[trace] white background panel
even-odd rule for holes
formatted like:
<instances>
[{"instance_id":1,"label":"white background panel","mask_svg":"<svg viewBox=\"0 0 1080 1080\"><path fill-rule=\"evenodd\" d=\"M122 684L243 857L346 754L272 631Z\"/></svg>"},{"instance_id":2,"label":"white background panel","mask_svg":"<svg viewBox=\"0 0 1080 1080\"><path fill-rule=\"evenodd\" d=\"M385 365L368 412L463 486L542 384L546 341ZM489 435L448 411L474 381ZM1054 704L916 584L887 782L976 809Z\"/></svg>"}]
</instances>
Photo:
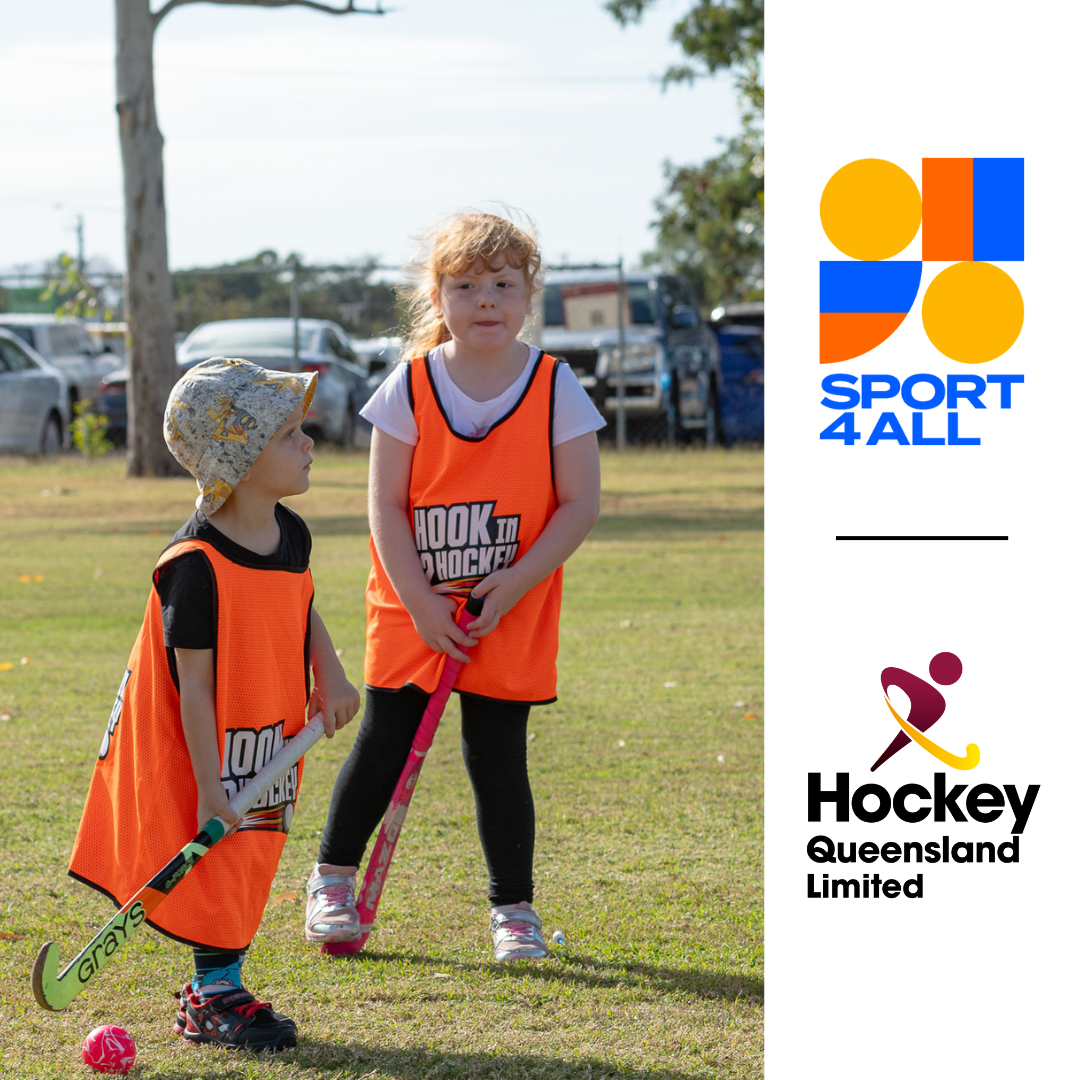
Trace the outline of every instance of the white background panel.
<instances>
[{"instance_id":1,"label":"white background panel","mask_svg":"<svg viewBox=\"0 0 1080 1080\"><path fill-rule=\"evenodd\" d=\"M773 1076L992 1077L1076 1075L1071 1035L1078 999L1074 873L1076 764L1076 457L1075 449L1077 239L1071 46L1078 23L1072 11L1044 4L1035 41L1006 4L916 3L901 5L773 0L769 8L769 338L773 362L769 404L766 639L770 724L767 740L768 1075ZM822 189L835 170L860 157L885 157L921 183L922 157L1024 157L1026 261L1001 264L1024 293L1025 326L1014 348L993 362L973 367L952 362L933 349L920 324L921 293L944 264L927 264L913 310L889 340L863 357L832 365L818 365L818 261L843 257L826 238L817 212ZM864 783L932 785L935 771L953 784L1041 785L1015 865L813 864L805 846L819 832L838 841L1008 841L1013 817L1008 807L996 822L837 822L829 805L820 824L807 821L807 773L813 771L832 789L837 772L849 772L852 790ZM961 434L982 437L978 447L865 446L876 410L856 410L863 441L850 447L817 436L838 413L821 408L821 379L829 373L1024 374L1011 410L959 410ZM983 759L973 771L955 771L912 743L871 774L870 767L898 730L883 701L879 672L894 665L926 679L929 660L937 651L954 651L965 665L959 682L941 689L948 708L926 735L954 754L978 743ZM904 880L922 871L924 898L808 900L806 874L861 879L864 871ZM836 542L836 534L1007 534L1008 542ZM927 434L945 433L945 408L926 413ZM903 257L920 258L918 236Z\"/></svg>"}]
</instances>

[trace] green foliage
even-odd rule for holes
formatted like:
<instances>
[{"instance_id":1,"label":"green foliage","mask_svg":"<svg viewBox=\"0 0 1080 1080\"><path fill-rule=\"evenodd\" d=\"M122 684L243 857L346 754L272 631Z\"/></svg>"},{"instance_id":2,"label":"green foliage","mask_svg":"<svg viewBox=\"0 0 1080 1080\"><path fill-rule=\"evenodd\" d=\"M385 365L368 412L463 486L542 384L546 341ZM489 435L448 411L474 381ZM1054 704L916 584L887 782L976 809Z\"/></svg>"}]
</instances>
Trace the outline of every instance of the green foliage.
<instances>
[{"instance_id":1,"label":"green foliage","mask_svg":"<svg viewBox=\"0 0 1080 1080\"><path fill-rule=\"evenodd\" d=\"M724 148L721 154L698 165L676 166L666 161L667 192L657 200L659 234L655 251L644 256L645 261L658 262L679 272L688 279L708 308L724 303L763 300L764 218L764 152L759 130L751 129L729 140L720 140Z\"/></svg>"},{"instance_id":2,"label":"green foliage","mask_svg":"<svg viewBox=\"0 0 1080 1080\"><path fill-rule=\"evenodd\" d=\"M112 443L106 438L105 433L108 427L108 418L101 414L96 414L92 411L93 403L88 399L83 399L74 404L74 419L69 426L74 446L88 461L102 455L113 448Z\"/></svg>"},{"instance_id":3,"label":"green foliage","mask_svg":"<svg viewBox=\"0 0 1080 1080\"><path fill-rule=\"evenodd\" d=\"M54 273L40 297L41 302L54 304L57 317L74 316L96 321L110 322L115 314L105 303L100 290L88 281L78 263L72 256L62 252L58 258Z\"/></svg>"},{"instance_id":4,"label":"green foliage","mask_svg":"<svg viewBox=\"0 0 1080 1080\"><path fill-rule=\"evenodd\" d=\"M763 127L764 90L761 72L761 56L764 46L764 0L694 0L688 13L674 25L671 37L682 49L690 63L670 67L663 76L663 83L690 82L724 69L733 71L744 108L740 135L719 141L722 152L698 165L677 165L665 161L667 189L656 202L658 235L656 248L642 257L644 262L655 262L688 278L708 309L723 303L763 299L764 225L764 150ZM604 7L623 25L638 21L654 0L608 0Z\"/></svg>"},{"instance_id":5,"label":"green foliage","mask_svg":"<svg viewBox=\"0 0 1080 1080\"><path fill-rule=\"evenodd\" d=\"M664 84L675 82L693 82L696 78L714 74L719 70L729 69L736 73L740 92L759 114L763 107L763 87L760 81L760 58L764 48L764 0L697 0L686 15L673 26L671 37L692 63L670 67L663 77ZM623 25L638 21L654 0L610 0L603 6Z\"/></svg>"},{"instance_id":6,"label":"green foliage","mask_svg":"<svg viewBox=\"0 0 1080 1080\"><path fill-rule=\"evenodd\" d=\"M204 322L222 319L265 317L287 317L290 313L291 271L273 272L265 269L287 265L295 256L280 257L276 251L267 249L250 258L206 269L214 271L201 274L197 271L173 274L174 308L178 328L188 332ZM328 319L340 323L353 336L372 337L386 333L398 323L393 290L389 284L371 281L378 259L369 256L336 272L304 271L301 262L300 307L302 317Z\"/></svg>"}]
</instances>

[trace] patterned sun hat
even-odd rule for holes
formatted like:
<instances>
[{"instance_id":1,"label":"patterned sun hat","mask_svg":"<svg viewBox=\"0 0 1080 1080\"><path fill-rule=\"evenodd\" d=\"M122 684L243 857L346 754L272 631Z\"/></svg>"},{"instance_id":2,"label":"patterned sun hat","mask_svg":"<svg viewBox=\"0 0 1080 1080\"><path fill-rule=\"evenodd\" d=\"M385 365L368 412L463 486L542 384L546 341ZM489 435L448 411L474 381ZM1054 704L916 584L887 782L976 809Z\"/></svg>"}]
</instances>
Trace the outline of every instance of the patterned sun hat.
<instances>
[{"instance_id":1,"label":"patterned sun hat","mask_svg":"<svg viewBox=\"0 0 1080 1080\"><path fill-rule=\"evenodd\" d=\"M271 439L300 402L306 413L316 388L318 373L274 371L239 358L213 357L190 368L174 386L165 411L164 434L169 449L180 464L194 475L200 486L196 507L209 515L219 509Z\"/></svg>"}]
</instances>

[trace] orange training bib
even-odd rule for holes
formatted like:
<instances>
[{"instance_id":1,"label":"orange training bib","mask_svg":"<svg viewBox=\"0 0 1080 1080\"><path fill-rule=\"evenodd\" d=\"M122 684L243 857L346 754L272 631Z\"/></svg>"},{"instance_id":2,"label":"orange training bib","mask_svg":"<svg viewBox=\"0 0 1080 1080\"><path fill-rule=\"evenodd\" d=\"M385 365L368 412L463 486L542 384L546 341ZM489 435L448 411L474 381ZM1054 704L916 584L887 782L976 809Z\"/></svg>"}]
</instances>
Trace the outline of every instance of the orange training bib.
<instances>
[{"instance_id":1,"label":"orange training bib","mask_svg":"<svg viewBox=\"0 0 1080 1080\"><path fill-rule=\"evenodd\" d=\"M419 435L413 458L409 494L409 507L417 553L429 581L438 591L463 596L481 579L501 567L513 565L539 537L557 507L554 483L551 432L557 360L542 354L518 403L482 437L461 436L450 428L426 358L410 361L410 392ZM458 691L499 699L541 703L555 700L562 567L532 588L477 647L456 681ZM441 672L445 656L425 646L390 582L371 542L372 568L367 587L367 645L364 682L372 688L397 689L410 683L432 693Z\"/></svg>"},{"instance_id":2,"label":"orange training bib","mask_svg":"<svg viewBox=\"0 0 1080 1080\"><path fill-rule=\"evenodd\" d=\"M160 598L154 588L102 742L71 859L69 874L107 894L118 906L130 898L196 834L197 791L181 721L179 695L171 676L163 637ZM230 797L304 724L308 691L306 643L313 588L310 573L282 567L251 567L232 562L206 542L185 540L165 550L157 568L182 554L198 550L208 559L215 579L217 612L216 687L217 740L224 786ZM239 830L216 845L155 911L151 925L179 941L220 950L242 949L250 943L259 925L293 814L302 770L302 761L246 816Z\"/></svg>"}]
</instances>

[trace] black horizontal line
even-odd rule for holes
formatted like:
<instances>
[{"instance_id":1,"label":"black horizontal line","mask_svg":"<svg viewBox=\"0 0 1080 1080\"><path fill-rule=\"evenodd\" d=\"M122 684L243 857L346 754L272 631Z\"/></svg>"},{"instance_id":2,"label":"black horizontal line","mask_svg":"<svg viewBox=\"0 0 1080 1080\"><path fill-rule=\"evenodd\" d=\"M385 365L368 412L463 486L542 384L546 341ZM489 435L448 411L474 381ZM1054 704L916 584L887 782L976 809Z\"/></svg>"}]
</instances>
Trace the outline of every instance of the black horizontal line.
<instances>
[{"instance_id":1,"label":"black horizontal line","mask_svg":"<svg viewBox=\"0 0 1080 1080\"><path fill-rule=\"evenodd\" d=\"M874 541L889 540L932 541L936 540L955 541L1006 541L1010 538L1006 535L838 535L834 538L838 541Z\"/></svg>"}]
</instances>

